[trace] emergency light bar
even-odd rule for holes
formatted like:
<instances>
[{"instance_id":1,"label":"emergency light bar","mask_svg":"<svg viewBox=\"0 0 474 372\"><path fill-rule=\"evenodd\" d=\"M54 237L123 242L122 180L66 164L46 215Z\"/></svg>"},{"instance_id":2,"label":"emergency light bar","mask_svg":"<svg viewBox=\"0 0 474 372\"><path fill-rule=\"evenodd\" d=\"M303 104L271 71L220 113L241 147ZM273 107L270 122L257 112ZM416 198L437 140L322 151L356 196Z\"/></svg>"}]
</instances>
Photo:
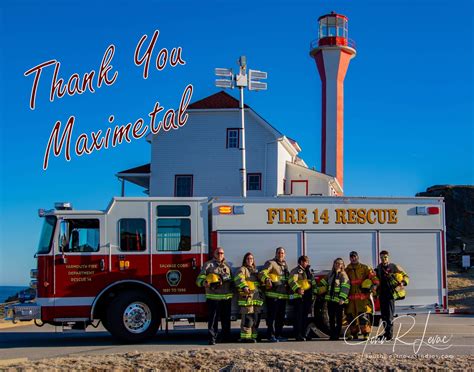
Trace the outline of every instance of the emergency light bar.
<instances>
[{"instance_id":1,"label":"emergency light bar","mask_svg":"<svg viewBox=\"0 0 474 372\"><path fill-rule=\"evenodd\" d=\"M438 207L428 207L422 206L424 207L416 207L416 214L419 215L436 215L440 213L440 208Z\"/></svg>"},{"instance_id":2,"label":"emergency light bar","mask_svg":"<svg viewBox=\"0 0 474 372\"><path fill-rule=\"evenodd\" d=\"M219 206L218 210L219 212L219 214L230 215L228 214L240 215L245 213L244 210L244 206L242 205L238 205L234 206Z\"/></svg>"},{"instance_id":3,"label":"emergency light bar","mask_svg":"<svg viewBox=\"0 0 474 372\"><path fill-rule=\"evenodd\" d=\"M54 205L55 209L60 210L72 210L72 204L69 202L56 202Z\"/></svg>"}]
</instances>

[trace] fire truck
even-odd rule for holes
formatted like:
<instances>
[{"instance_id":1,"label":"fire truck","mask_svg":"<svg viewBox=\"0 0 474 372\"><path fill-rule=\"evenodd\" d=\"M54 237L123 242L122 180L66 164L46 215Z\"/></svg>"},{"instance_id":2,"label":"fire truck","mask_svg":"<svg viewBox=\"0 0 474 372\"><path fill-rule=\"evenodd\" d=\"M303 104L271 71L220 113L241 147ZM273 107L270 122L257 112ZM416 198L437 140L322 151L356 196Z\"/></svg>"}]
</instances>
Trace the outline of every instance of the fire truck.
<instances>
[{"instance_id":1,"label":"fire truck","mask_svg":"<svg viewBox=\"0 0 474 372\"><path fill-rule=\"evenodd\" d=\"M253 252L258 266L273 257L277 247L284 247L290 269L296 266L299 255L308 255L316 277L331 269L333 260L339 256L348 261L349 251L358 251L361 263L377 266L379 251L390 250L392 261L402 266L411 278L406 299L397 303L397 313L447 312L447 294L444 203L442 198L291 197L266 198L217 198L115 197L105 210L74 210L69 203L56 203L55 209L38 211L44 222L36 255L38 268L31 270L32 284L38 289L35 302L19 304L6 309L7 320L33 320L40 326L45 323L69 329L84 329L99 322L117 339L124 342L140 342L155 335L160 326L168 330L168 323L192 325L207 318L205 292L194 283L202 265L212 256L213 250L219 246L224 248L226 259L233 269L239 268L245 252ZM238 317L238 306L233 306L233 316Z\"/></svg>"}]
</instances>

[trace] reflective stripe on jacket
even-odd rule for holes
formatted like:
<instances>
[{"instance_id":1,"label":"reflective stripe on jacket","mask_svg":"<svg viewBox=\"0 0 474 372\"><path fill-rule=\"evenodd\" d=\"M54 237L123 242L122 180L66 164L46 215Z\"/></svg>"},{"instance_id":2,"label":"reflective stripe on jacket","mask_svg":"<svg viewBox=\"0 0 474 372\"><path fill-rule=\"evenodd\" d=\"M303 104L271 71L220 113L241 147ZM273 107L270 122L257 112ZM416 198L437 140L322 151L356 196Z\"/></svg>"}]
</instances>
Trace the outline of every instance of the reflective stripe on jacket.
<instances>
[{"instance_id":1,"label":"reflective stripe on jacket","mask_svg":"<svg viewBox=\"0 0 474 372\"><path fill-rule=\"evenodd\" d=\"M364 264L358 263L356 264L350 264L347 266L345 271L349 278L350 284L349 303L346 309L347 314L356 315L370 311L373 311L370 295L367 291L362 289L362 283L368 278L374 286L379 285L379 280L371 267Z\"/></svg>"},{"instance_id":2,"label":"reflective stripe on jacket","mask_svg":"<svg viewBox=\"0 0 474 372\"><path fill-rule=\"evenodd\" d=\"M234 281L239 293L238 305L242 307L246 307L263 306L263 298L260 292L258 278L258 270L244 266L242 266L238 271L235 277L234 276ZM248 285L250 282L254 284L255 289L251 290L248 294L243 291L244 288L249 288ZM241 309L243 313L248 313L250 309ZM253 312L253 308L251 312Z\"/></svg>"},{"instance_id":3,"label":"reflective stripe on jacket","mask_svg":"<svg viewBox=\"0 0 474 372\"><path fill-rule=\"evenodd\" d=\"M320 286L326 287L324 289L325 295L324 300L339 303L341 299L346 303L348 302L348 298L350 287L349 279L346 273L344 272L337 273L331 272L328 276L320 281ZM334 280L334 288L333 288L332 284ZM334 279L334 275L337 277Z\"/></svg>"},{"instance_id":4,"label":"reflective stripe on jacket","mask_svg":"<svg viewBox=\"0 0 474 372\"><path fill-rule=\"evenodd\" d=\"M199 287L203 287L205 281L208 274L214 274L218 275L220 279L220 283L211 284L210 288L205 288L206 299L215 300L224 300L231 299L233 296L232 287L231 289L232 279L231 271L230 267L225 260L219 263L215 258L206 262L203 266L200 273L196 279L196 283Z\"/></svg>"},{"instance_id":5,"label":"reflective stripe on jacket","mask_svg":"<svg viewBox=\"0 0 474 372\"><path fill-rule=\"evenodd\" d=\"M265 285L265 281L270 278L270 274L276 275L279 281L272 282L272 286L270 289L266 289L265 294L267 297L281 299L289 299L287 285L289 273L288 268L286 261L282 262L277 261L275 258L266 262L264 266L259 275L260 280L263 285Z\"/></svg>"},{"instance_id":6,"label":"reflective stripe on jacket","mask_svg":"<svg viewBox=\"0 0 474 372\"><path fill-rule=\"evenodd\" d=\"M403 280L407 286L409 282L409 277L402 267L393 263L389 263L386 268L381 264L379 264L376 270L378 277L382 280L388 281L388 287L390 288L390 292L389 297L391 296L394 300L401 300L405 298L406 292L404 288L398 289L395 289L402 284ZM382 290L382 284L378 288L378 294L379 296L383 295ZM395 274L400 274L402 277L402 281L396 280Z\"/></svg>"},{"instance_id":7,"label":"reflective stripe on jacket","mask_svg":"<svg viewBox=\"0 0 474 372\"><path fill-rule=\"evenodd\" d=\"M317 294L317 284L315 279L313 275L309 278L305 269L304 269L299 265L291 271L289 277L288 284L290 288L293 293L289 295L290 300L291 299L303 298L297 291L301 286L299 283L304 280L308 280L311 288L306 291L311 290L314 295Z\"/></svg>"}]
</instances>

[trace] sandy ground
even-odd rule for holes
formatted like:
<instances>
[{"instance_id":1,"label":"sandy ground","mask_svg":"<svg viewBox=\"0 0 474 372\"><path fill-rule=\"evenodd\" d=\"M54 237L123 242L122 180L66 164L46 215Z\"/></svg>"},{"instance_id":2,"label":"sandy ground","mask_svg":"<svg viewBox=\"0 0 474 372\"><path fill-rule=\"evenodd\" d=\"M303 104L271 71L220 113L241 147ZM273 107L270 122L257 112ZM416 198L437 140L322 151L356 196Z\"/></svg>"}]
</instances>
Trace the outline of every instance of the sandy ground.
<instances>
[{"instance_id":1,"label":"sandy ground","mask_svg":"<svg viewBox=\"0 0 474 372\"><path fill-rule=\"evenodd\" d=\"M472 268L466 272L460 272L448 270L448 303L449 307L458 310L474 313L474 268Z\"/></svg>"},{"instance_id":2,"label":"sandy ground","mask_svg":"<svg viewBox=\"0 0 474 372\"><path fill-rule=\"evenodd\" d=\"M474 364L474 356L443 358L408 357L393 355L389 356L384 354L352 354L308 353L277 351L252 351L241 349L229 350L225 352L208 349L153 353L132 353L96 356L82 356L41 360L39 361L0 366L0 370L12 371L19 370L77 371L82 370L94 371L113 370L190 370L233 371L265 370L270 371L289 370L294 371L307 370L328 371L341 370L372 371L427 370L470 370Z\"/></svg>"}]
</instances>

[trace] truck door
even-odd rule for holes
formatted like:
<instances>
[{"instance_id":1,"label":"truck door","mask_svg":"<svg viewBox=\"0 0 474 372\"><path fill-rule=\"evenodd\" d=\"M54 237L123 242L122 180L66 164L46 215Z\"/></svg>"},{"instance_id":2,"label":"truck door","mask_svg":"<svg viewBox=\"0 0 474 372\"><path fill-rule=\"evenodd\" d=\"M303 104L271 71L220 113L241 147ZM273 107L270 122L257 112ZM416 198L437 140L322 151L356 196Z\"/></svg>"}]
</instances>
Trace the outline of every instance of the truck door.
<instances>
[{"instance_id":1,"label":"truck door","mask_svg":"<svg viewBox=\"0 0 474 372\"><path fill-rule=\"evenodd\" d=\"M108 277L107 272L108 259L107 248L104 244L104 215L84 215L60 218L58 243L55 248L54 263L54 313L56 319L67 318L89 318L91 304L101 288L105 285Z\"/></svg>"},{"instance_id":2,"label":"truck door","mask_svg":"<svg viewBox=\"0 0 474 372\"><path fill-rule=\"evenodd\" d=\"M204 249L207 245L203 225L205 221L203 213L207 216L207 211L201 211L201 203L191 202L162 201L164 202L152 202L151 219L152 283L163 295L170 315L177 314L196 314L199 310L198 303L206 303L201 290L195 284L196 279L203 262Z\"/></svg>"}]
</instances>

